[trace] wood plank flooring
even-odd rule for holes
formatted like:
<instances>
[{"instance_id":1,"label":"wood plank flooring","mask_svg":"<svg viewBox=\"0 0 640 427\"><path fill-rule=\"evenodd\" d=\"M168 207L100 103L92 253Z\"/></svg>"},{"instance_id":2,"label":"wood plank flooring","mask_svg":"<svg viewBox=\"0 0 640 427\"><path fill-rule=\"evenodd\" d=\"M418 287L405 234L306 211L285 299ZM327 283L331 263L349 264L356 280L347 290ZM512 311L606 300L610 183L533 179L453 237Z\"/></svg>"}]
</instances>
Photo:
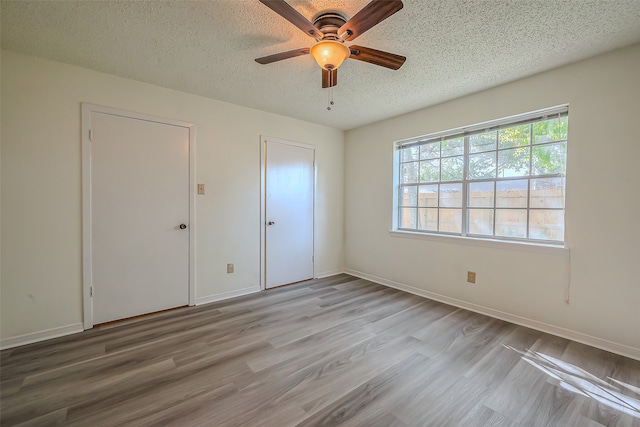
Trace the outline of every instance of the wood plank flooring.
<instances>
[{"instance_id":1,"label":"wood plank flooring","mask_svg":"<svg viewBox=\"0 0 640 427\"><path fill-rule=\"evenodd\" d=\"M557 337L395 290L347 275L339 275L199 307L190 307L104 326L78 334L0 352L0 425L9 426L305 426L343 425L354 426L640 426L640 362Z\"/></svg>"}]
</instances>

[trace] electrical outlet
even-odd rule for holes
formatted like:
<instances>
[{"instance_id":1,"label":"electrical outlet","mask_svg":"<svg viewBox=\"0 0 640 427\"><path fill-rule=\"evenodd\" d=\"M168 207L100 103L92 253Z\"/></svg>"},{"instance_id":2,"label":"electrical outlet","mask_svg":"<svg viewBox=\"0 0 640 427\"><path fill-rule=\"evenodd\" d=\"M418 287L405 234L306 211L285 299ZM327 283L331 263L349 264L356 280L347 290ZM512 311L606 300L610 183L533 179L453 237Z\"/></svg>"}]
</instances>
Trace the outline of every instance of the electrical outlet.
<instances>
[{"instance_id":1,"label":"electrical outlet","mask_svg":"<svg viewBox=\"0 0 640 427\"><path fill-rule=\"evenodd\" d=\"M476 273L471 271L468 271L467 274L467 282L474 284L475 284L476 280Z\"/></svg>"},{"instance_id":2,"label":"electrical outlet","mask_svg":"<svg viewBox=\"0 0 640 427\"><path fill-rule=\"evenodd\" d=\"M234 273L234 264L230 263L231 264L227 264L227 273L229 274Z\"/></svg>"},{"instance_id":3,"label":"electrical outlet","mask_svg":"<svg viewBox=\"0 0 640 427\"><path fill-rule=\"evenodd\" d=\"M197 194L202 195L206 194L205 193L205 184L197 184Z\"/></svg>"}]
</instances>

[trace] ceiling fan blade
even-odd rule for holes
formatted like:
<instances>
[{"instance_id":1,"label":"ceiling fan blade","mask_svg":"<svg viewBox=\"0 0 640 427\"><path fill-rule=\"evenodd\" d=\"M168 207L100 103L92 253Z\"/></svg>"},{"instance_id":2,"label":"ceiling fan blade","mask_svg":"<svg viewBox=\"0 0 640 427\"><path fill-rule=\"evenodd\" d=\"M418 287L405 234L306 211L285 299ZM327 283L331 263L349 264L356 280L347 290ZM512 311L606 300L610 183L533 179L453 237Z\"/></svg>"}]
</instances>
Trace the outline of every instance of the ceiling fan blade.
<instances>
[{"instance_id":1,"label":"ceiling fan blade","mask_svg":"<svg viewBox=\"0 0 640 427\"><path fill-rule=\"evenodd\" d=\"M255 59L255 61L261 64L268 64L282 60L304 55L309 54L310 50L308 47L299 49L283 52L278 53Z\"/></svg>"},{"instance_id":2,"label":"ceiling fan blade","mask_svg":"<svg viewBox=\"0 0 640 427\"><path fill-rule=\"evenodd\" d=\"M324 36L311 22L283 0L261 0L259 1L287 20L300 29L308 35L318 40Z\"/></svg>"},{"instance_id":3,"label":"ceiling fan blade","mask_svg":"<svg viewBox=\"0 0 640 427\"><path fill-rule=\"evenodd\" d=\"M403 8L403 4L401 0L373 0L357 13L339 29L338 34L342 35L348 30L351 34L344 40L351 41L374 26Z\"/></svg>"},{"instance_id":4,"label":"ceiling fan blade","mask_svg":"<svg viewBox=\"0 0 640 427\"><path fill-rule=\"evenodd\" d=\"M332 87L337 85L337 69L335 69L331 71L325 70L327 69L322 69L322 88L327 88Z\"/></svg>"},{"instance_id":5,"label":"ceiling fan blade","mask_svg":"<svg viewBox=\"0 0 640 427\"><path fill-rule=\"evenodd\" d=\"M350 48L351 53L350 58L370 63L395 70L399 69L403 65L406 60L406 57L399 55L370 48L352 45Z\"/></svg>"}]
</instances>

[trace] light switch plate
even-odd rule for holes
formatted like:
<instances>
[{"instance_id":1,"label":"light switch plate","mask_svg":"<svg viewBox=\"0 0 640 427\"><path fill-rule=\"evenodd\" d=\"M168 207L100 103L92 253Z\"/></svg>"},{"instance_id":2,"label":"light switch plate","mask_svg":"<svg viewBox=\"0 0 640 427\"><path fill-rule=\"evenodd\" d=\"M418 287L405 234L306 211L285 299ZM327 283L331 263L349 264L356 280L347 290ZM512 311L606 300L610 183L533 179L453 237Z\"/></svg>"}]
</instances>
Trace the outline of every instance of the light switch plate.
<instances>
[{"instance_id":1,"label":"light switch plate","mask_svg":"<svg viewBox=\"0 0 640 427\"><path fill-rule=\"evenodd\" d=\"M197 194L202 195L206 194L205 193L205 184L197 184Z\"/></svg>"}]
</instances>

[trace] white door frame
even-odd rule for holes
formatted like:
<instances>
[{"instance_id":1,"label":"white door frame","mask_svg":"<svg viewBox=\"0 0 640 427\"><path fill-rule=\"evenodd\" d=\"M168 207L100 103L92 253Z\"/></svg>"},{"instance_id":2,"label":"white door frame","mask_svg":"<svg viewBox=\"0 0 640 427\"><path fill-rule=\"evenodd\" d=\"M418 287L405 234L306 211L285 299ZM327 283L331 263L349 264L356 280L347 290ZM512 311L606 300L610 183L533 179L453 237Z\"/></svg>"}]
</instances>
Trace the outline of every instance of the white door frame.
<instances>
[{"instance_id":1,"label":"white door frame","mask_svg":"<svg viewBox=\"0 0 640 427\"><path fill-rule=\"evenodd\" d=\"M188 302L190 306L195 305L195 177L195 125L191 123L103 106L86 103L82 103L82 219L83 287L83 322L85 330L93 328L92 267L92 231L91 192L92 184L91 161L92 157L90 136L91 128L91 114L94 112L188 128L189 132L189 252Z\"/></svg>"},{"instance_id":2,"label":"white door frame","mask_svg":"<svg viewBox=\"0 0 640 427\"><path fill-rule=\"evenodd\" d=\"M315 237L316 233L316 204L317 182L317 173L316 146L262 135L260 138L260 156L261 160L260 179L261 192L260 199L260 286L261 290L266 290L266 171L266 152L265 148L268 141L300 147L313 150L314 154L314 173L313 196L313 255L314 259L313 266L313 279L316 275L315 259L316 249L316 241Z\"/></svg>"}]
</instances>

